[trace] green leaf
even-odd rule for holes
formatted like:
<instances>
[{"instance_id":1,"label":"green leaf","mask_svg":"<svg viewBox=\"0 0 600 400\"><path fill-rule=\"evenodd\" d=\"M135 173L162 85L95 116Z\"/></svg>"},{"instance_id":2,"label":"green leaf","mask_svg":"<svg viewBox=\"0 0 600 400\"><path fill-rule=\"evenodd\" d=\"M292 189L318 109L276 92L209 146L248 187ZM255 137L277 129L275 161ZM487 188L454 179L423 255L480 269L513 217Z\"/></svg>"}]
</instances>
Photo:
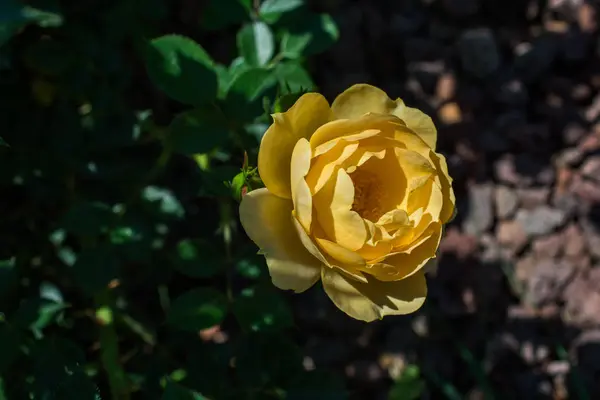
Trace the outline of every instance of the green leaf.
<instances>
[{"instance_id":1,"label":"green leaf","mask_svg":"<svg viewBox=\"0 0 600 400\"><path fill-rule=\"evenodd\" d=\"M242 191L244 187L246 184L246 172L242 171L235 176L230 183L233 197L237 200L235 201L241 201L242 195Z\"/></svg>"},{"instance_id":2,"label":"green leaf","mask_svg":"<svg viewBox=\"0 0 600 400\"><path fill-rule=\"evenodd\" d=\"M45 328L59 319L62 313L68 306L67 304L47 299L37 298L29 298L22 303L14 316L13 321L16 325L24 329L30 329L36 331L41 331Z\"/></svg>"},{"instance_id":3,"label":"green leaf","mask_svg":"<svg viewBox=\"0 0 600 400\"><path fill-rule=\"evenodd\" d=\"M271 24L278 21L282 14L292 11L300 7L304 4L304 0L265 0L261 5L259 9L259 14L262 19L266 22Z\"/></svg>"},{"instance_id":4,"label":"green leaf","mask_svg":"<svg viewBox=\"0 0 600 400\"><path fill-rule=\"evenodd\" d=\"M239 24L250 19L250 12L252 8L252 0L209 0L203 12L201 24L206 30L220 30L229 26Z\"/></svg>"},{"instance_id":5,"label":"green leaf","mask_svg":"<svg viewBox=\"0 0 600 400\"><path fill-rule=\"evenodd\" d=\"M85 358L83 351L74 343L62 338L52 338L36 343L32 351L33 366L36 379L33 384L34 398L38 399L63 399L67 400L94 399L97 394L97 388L83 369Z\"/></svg>"},{"instance_id":6,"label":"green leaf","mask_svg":"<svg viewBox=\"0 0 600 400\"><path fill-rule=\"evenodd\" d=\"M288 58L292 59L296 59L302 57L303 53L310 43L313 35L309 32L301 33L293 33L286 31L282 36L280 45L281 49L282 56Z\"/></svg>"},{"instance_id":7,"label":"green leaf","mask_svg":"<svg viewBox=\"0 0 600 400\"><path fill-rule=\"evenodd\" d=\"M183 218L185 211L182 204L171 190L155 186L146 186L142 192L142 198L147 202L152 205L155 211L160 214L178 219Z\"/></svg>"},{"instance_id":8,"label":"green leaf","mask_svg":"<svg viewBox=\"0 0 600 400\"><path fill-rule=\"evenodd\" d=\"M204 278L212 276L218 273L221 269L221 265L218 254L213 245L198 239L184 239L177 244L176 253L172 260L174 267L182 273L187 276L195 278Z\"/></svg>"},{"instance_id":9,"label":"green leaf","mask_svg":"<svg viewBox=\"0 0 600 400\"><path fill-rule=\"evenodd\" d=\"M264 257L254 255L252 256L240 259L235 265L236 272L240 275L246 278L251 279L257 279L269 276ZM254 253L256 250L254 247Z\"/></svg>"},{"instance_id":10,"label":"green leaf","mask_svg":"<svg viewBox=\"0 0 600 400\"><path fill-rule=\"evenodd\" d=\"M302 92L313 90L315 86L308 72L297 62L290 61L288 62L283 62L278 64L276 68L275 73L279 81L282 90L290 90L291 93Z\"/></svg>"},{"instance_id":11,"label":"green leaf","mask_svg":"<svg viewBox=\"0 0 600 400\"><path fill-rule=\"evenodd\" d=\"M419 367L415 365L408 365L402 373L400 377L398 377L389 393L388 400L416 400L421 398L426 386L424 380L421 379Z\"/></svg>"},{"instance_id":12,"label":"green leaf","mask_svg":"<svg viewBox=\"0 0 600 400\"><path fill-rule=\"evenodd\" d=\"M249 65L256 66L264 66L270 61L274 53L275 48L273 35L268 25L260 21L256 21L246 25L238 32L237 39L237 44L239 52Z\"/></svg>"},{"instance_id":13,"label":"green leaf","mask_svg":"<svg viewBox=\"0 0 600 400\"><path fill-rule=\"evenodd\" d=\"M42 27L56 27L62 25L63 20L62 16L58 13L56 5L48 10L43 10L26 5L17 0L2 0L0 3L0 47L21 29L31 23L35 23Z\"/></svg>"},{"instance_id":14,"label":"green leaf","mask_svg":"<svg viewBox=\"0 0 600 400\"><path fill-rule=\"evenodd\" d=\"M168 141L174 150L187 155L210 152L216 148L226 144L229 137L229 132L225 121L218 111L214 110L196 109L181 113L174 118L169 127L169 134Z\"/></svg>"},{"instance_id":15,"label":"green leaf","mask_svg":"<svg viewBox=\"0 0 600 400\"><path fill-rule=\"evenodd\" d=\"M0 323L0 374L4 373L18 357L20 353L20 336L18 331L13 327L4 323Z\"/></svg>"},{"instance_id":16,"label":"green leaf","mask_svg":"<svg viewBox=\"0 0 600 400\"><path fill-rule=\"evenodd\" d=\"M76 261L72 268L76 280L83 289L90 294L94 294L100 290L106 288L111 281L119 277L120 261L115 252L115 248L109 244L104 244L96 247L84 249L78 256Z\"/></svg>"},{"instance_id":17,"label":"green leaf","mask_svg":"<svg viewBox=\"0 0 600 400\"><path fill-rule=\"evenodd\" d=\"M174 382L168 381L164 392L161 398L163 400L204 400L207 399L200 394L184 387Z\"/></svg>"},{"instance_id":18,"label":"green leaf","mask_svg":"<svg viewBox=\"0 0 600 400\"><path fill-rule=\"evenodd\" d=\"M111 221L114 216L108 205L98 202L79 202L70 207L60 220L59 226L69 232L79 236L94 236L100 234L110 225Z\"/></svg>"},{"instance_id":19,"label":"green leaf","mask_svg":"<svg viewBox=\"0 0 600 400\"><path fill-rule=\"evenodd\" d=\"M272 331L280 331L293 325L293 317L284 297L270 285L260 285L253 288L247 288L236 298L233 307L233 312L243 330L255 332Z\"/></svg>"},{"instance_id":20,"label":"green leaf","mask_svg":"<svg viewBox=\"0 0 600 400\"><path fill-rule=\"evenodd\" d=\"M297 58L317 54L327 49L336 42L339 37L339 31L337 25L331 16L327 14L316 14L309 13L294 19L288 26L288 28L282 36L281 49L285 56L289 58Z\"/></svg>"},{"instance_id":21,"label":"green leaf","mask_svg":"<svg viewBox=\"0 0 600 400\"><path fill-rule=\"evenodd\" d=\"M217 95L218 83L212 60L201 46L189 38L177 35L167 35L151 40L147 45L144 52L147 70L150 78L154 84L172 98L185 104L200 105L214 101Z\"/></svg>"},{"instance_id":22,"label":"green leaf","mask_svg":"<svg viewBox=\"0 0 600 400\"><path fill-rule=\"evenodd\" d=\"M9 293L17 284L17 274L15 268L15 258L7 260L0 260L0 300L5 295Z\"/></svg>"},{"instance_id":23,"label":"green leaf","mask_svg":"<svg viewBox=\"0 0 600 400\"><path fill-rule=\"evenodd\" d=\"M251 122L263 114L263 96L269 98L274 97L277 80L276 76L270 70L262 68L252 68L243 72L235 78L227 95L225 112L230 118L235 119L239 122Z\"/></svg>"},{"instance_id":24,"label":"green leaf","mask_svg":"<svg viewBox=\"0 0 600 400\"><path fill-rule=\"evenodd\" d=\"M253 68L245 71L238 76L233 82L229 93L231 93L243 96L246 101L254 101L261 98L261 96L265 94L267 90L275 86L276 82L276 77L273 76L272 71L260 68Z\"/></svg>"},{"instance_id":25,"label":"green leaf","mask_svg":"<svg viewBox=\"0 0 600 400\"><path fill-rule=\"evenodd\" d=\"M168 313L167 318L167 323L174 328L182 330L195 332L212 327L222 322L226 315L227 311L227 300L221 292L211 288L200 288L186 292L174 300Z\"/></svg>"}]
</instances>

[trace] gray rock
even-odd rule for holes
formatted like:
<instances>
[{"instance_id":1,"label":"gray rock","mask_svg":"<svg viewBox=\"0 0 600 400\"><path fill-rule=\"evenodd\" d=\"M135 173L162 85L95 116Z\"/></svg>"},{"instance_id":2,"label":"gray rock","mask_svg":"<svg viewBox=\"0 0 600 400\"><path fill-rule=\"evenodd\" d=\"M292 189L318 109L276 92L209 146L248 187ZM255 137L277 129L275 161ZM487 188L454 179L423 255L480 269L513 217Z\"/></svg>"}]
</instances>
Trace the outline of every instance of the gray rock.
<instances>
[{"instance_id":1,"label":"gray rock","mask_svg":"<svg viewBox=\"0 0 600 400\"><path fill-rule=\"evenodd\" d=\"M492 30L485 28L467 30L459 40L458 47L459 53L463 68L474 76L480 78L484 78L492 73L499 67L500 61L500 56L496 42Z\"/></svg>"},{"instance_id":2,"label":"gray rock","mask_svg":"<svg viewBox=\"0 0 600 400\"><path fill-rule=\"evenodd\" d=\"M492 227L494 215L493 212L493 197L494 193L492 184L482 184L480 185L472 185L469 189L469 210L463 222L463 230L468 234L477 235L487 231Z\"/></svg>"},{"instance_id":3,"label":"gray rock","mask_svg":"<svg viewBox=\"0 0 600 400\"><path fill-rule=\"evenodd\" d=\"M521 209L516 213L516 219L521 225L527 234L531 237L546 235L552 232L557 228L563 225L567 220L567 214L562 210L545 206L541 206L531 210Z\"/></svg>"},{"instance_id":4,"label":"gray rock","mask_svg":"<svg viewBox=\"0 0 600 400\"><path fill-rule=\"evenodd\" d=\"M510 218L514 213L517 207L518 203L518 197L515 191L505 186L497 186L495 190L495 202L496 214L498 218L503 219Z\"/></svg>"}]
</instances>

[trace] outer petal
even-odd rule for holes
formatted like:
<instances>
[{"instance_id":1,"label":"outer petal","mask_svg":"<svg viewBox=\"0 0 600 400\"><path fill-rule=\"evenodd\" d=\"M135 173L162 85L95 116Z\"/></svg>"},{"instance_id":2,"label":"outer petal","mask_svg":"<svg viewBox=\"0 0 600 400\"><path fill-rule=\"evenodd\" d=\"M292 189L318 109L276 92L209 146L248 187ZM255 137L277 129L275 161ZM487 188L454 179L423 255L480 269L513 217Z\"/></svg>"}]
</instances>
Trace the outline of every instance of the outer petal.
<instances>
[{"instance_id":1,"label":"outer petal","mask_svg":"<svg viewBox=\"0 0 600 400\"><path fill-rule=\"evenodd\" d=\"M332 119L332 114L327 101L322 95L315 93L307 93L300 97L288 111L283 113L273 114L273 123L262 138L258 158L258 169L262 180L271 193L284 198L291 198L290 163L293 150L298 140L302 138L309 139L318 128Z\"/></svg>"},{"instance_id":2,"label":"outer petal","mask_svg":"<svg viewBox=\"0 0 600 400\"><path fill-rule=\"evenodd\" d=\"M338 119L345 118L347 119L356 118L369 112L381 114L391 114L396 116L403 120L409 128L416 132L427 144L430 148L435 149L437 138L437 131L430 117L419 110L411 107L407 107L401 99L394 101L382 90L376 87L366 84L356 84L339 95L334 101L331 108Z\"/></svg>"},{"instance_id":3,"label":"outer petal","mask_svg":"<svg viewBox=\"0 0 600 400\"><path fill-rule=\"evenodd\" d=\"M438 171L443 199L443 206L440 214L440 218L443 223L449 222L453 217L455 210L455 195L452 186L452 179L449 174L445 157L441 154L435 153L432 159Z\"/></svg>"},{"instance_id":4,"label":"outer petal","mask_svg":"<svg viewBox=\"0 0 600 400\"><path fill-rule=\"evenodd\" d=\"M242 198L240 206L240 220L245 231L264 253L273 283L277 287L285 290L289 289L299 292L307 290L319 279L322 263L307 251L299 237L292 218L292 201L281 198L271 193L265 187L250 192Z\"/></svg>"},{"instance_id":5,"label":"outer petal","mask_svg":"<svg viewBox=\"0 0 600 400\"><path fill-rule=\"evenodd\" d=\"M414 312L422 306L427 294L426 280L422 273L418 273L408 278L393 282L381 282L369 276L367 284L349 279L331 269L322 269L322 283L325 291L337 307L353 318L368 322L382 318L387 315L402 315Z\"/></svg>"},{"instance_id":6,"label":"outer petal","mask_svg":"<svg viewBox=\"0 0 600 400\"><path fill-rule=\"evenodd\" d=\"M310 168L312 151L309 144L308 140L301 138L297 143L293 151L291 161L291 178L292 198L297 218L307 232L310 232L312 220L312 195L305 178Z\"/></svg>"}]
</instances>

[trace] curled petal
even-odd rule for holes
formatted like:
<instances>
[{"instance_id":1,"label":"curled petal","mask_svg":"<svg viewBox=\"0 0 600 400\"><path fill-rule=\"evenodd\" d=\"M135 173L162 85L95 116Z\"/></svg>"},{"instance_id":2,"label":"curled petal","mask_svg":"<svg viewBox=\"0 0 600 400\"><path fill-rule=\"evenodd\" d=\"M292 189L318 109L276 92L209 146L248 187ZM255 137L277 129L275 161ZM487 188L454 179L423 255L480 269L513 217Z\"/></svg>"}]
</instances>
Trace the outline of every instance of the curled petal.
<instances>
[{"instance_id":1,"label":"curled petal","mask_svg":"<svg viewBox=\"0 0 600 400\"><path fill-rule=\"evenodd\" d=\"M364 222L358 213L351 210L354 199L354 188L352 180L346 172L342 169L338 169L337 173L331 177L323 189L313 197L317 218L328 239L344 247L349 250L354 251L362 247L367 239L367 230Z\"/></svg>"},{"instance_id":2,"label":"curled petal","mask_svg":"<svg viewBox=\"0 0 600 400\"><path fill-rule=\"evenodd\" d=\"M431 149L435 149L437 138L437 131L431 118L416 108L407 107L401 99L394 101L382 90L376 87L366 84L356 84L339 95L334 101L332 105L332 109L336 117L340 119L350 119L359 117L369 112L380 114L388 114L393 115L399 118L412 130L423 139Z\"/></svg>"},{"instance_id":3,"label":"curled petal","mask_svg":"<svg viewBox=\"0 0 600 400\"><path fill-rule=\"evenodd\" d=\"M309 253L301 241L294 226L292 211L292 202L270 193L268 189L262 188L250 192L243 197L240 206L240 219L243 227L248 235L264 253L273 283L278 288L286 290L290 289L299 292L307 290L319 279L322 262Z\"/></svg>"},{"instance_id":4,"label":"curled petal","mask_svg":"<svg viewBox=\"0 0 600 400\"><path fill-rule=\"evenodd\" d=\"M426 280L422 273L418 273L406 279L392 282L382 282L372 277L367 277L367 282L359 282L348 278L332 269L322 269L322 279L324 290L338 308L353 318L369 322L382 318L387 315L400 315L409 314L418 310L424 303L427 292Z\"/></svg>"},{"instance_id":5,"label":"curled petal","mask_svg":"<svg viewBox=\"0 0 600 400\"><path fill-rule=\"evenodd\" d=\"M417 273L426 265L428 261L436 256L436 252L441 238L441 225L434 223L430 234L421 238L412 246L401 252L391 254L387 256L382 260L369 267L369 272L381 281L394 281L399 279L403 279Z\"/></svg>"},{"instance_id":6,"label":"curled petal","mask_svg":"<svg viewBox=\"0 0 600 400\"><path fill-rule=\"evenodd\" d=\"M310 139L311 148L316 149L325 144L325 148L332 145L326 143L351 135L365 135L369 136L380 135L386 137L393 138L395 130L405 127L404 123L396 117L392 115L367 114L357 119L340 119L329 122L318 128Z\"/></svg>"},{"instance_id":7,"label":"curled petal","mask_svg":"<svg viewBox=\"0 0 600 400\"><path fill-rule=\"evenodd\" d=\"M365 260L359 255L355 252L349 250L343 247L336 243L330 241L326 239L319 238L315 238L318 245L330 256L337 261L343 265L362 266L366 264Z\"/></svg>"},{"instance_id":8,"label":"curled petal","mask_svg":"<svg viewBox=\"0 0 600 400\"><path fill-rule=\"evenodd\" d=\"M312 152L309 143L306 139L301 138L297 143L293 151L291 161L291 178L292 198L297 219L300 222L307 232L310 232L312 220L312 195L305 178L310 168Z\"/></svg>"},{"instance_id":9,"label":"curled petal","mask_svg":"<svg viewBox=\"0 0 600 400\"><path fill-rule=\"evenodd\" d=\"M298 99L294 105L286 112L273 115L273 124L269 127L261 141L258 159L258 169L262 180L271 193L284 198L291 198L290 163L292 152L298 140L302 138L309 139L318 128L332 119L332 113L327 101L322 95L315 93L306 93Z\"/></svg>"}]
</instances>

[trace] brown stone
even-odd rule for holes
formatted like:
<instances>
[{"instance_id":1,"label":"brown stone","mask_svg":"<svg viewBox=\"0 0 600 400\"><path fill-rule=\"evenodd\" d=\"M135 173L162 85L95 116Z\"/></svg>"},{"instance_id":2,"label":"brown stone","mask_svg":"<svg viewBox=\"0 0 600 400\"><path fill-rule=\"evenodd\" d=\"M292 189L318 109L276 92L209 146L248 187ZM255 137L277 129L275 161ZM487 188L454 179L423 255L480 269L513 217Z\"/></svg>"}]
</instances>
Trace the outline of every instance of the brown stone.
<instances>
[{"instance_id":1,"label":"brown stone","mask_svg":"<svg viewBox=\"0 0 600 400\"><path fill-rule=\"evenodd\" d=\"M511 249L514 253L518 253L524 248L528 241L528 237L525 231L519 222L513 220L509 221L501 221L497 226L496 231L496 235L500 244Z\"/></svg>"},{"instance_id":2,"label":"brown stone","mask_svg":"<svg viewBox=\"0 0 600 400\"><path fill-rule=\"evenodd\" d=\"M537 187L535 188L525 188L517 190L517 194L521 207L528 209L533 209L539 206L546 204L548 201L550 193L550 188L546 187Z\"/></svg>"},{"instance_id":3,"label":"brown stone","mask_svg":"<svg viewBox=\"0 0 600 400\"><path fill-rule=\"evenodd\" d=\"M577 257L581 255L585 252L586 248L585 238L584 237L582 231L578 225L573 223L566 227L563 233L564 243L564 254L569 257Z\"/></svg>"},{"instance_id":4,"label":"brown stone","mask_svg":"<svg viewBox=\"0 0 600 400\"><path fill-rule=\"evenodd\" d=\"M587 159L583 164L581 168L581 172L583 176L589 178L598 182L600 182L600 156L594 156Z\"/></svg>"},{"instance_id":5,"label":"brown stone","mask_svg":"<svg viewBox=\"0 0 600 400\"><path fill-rule=\"evenodd\" d=\"M532 245L532 248L535 255L541 258L547 257L554 258L560 254L563 249L563 239L562 235L558 234L554 234L542 237L535 240Z\"/></svg>"}]
</instances>

